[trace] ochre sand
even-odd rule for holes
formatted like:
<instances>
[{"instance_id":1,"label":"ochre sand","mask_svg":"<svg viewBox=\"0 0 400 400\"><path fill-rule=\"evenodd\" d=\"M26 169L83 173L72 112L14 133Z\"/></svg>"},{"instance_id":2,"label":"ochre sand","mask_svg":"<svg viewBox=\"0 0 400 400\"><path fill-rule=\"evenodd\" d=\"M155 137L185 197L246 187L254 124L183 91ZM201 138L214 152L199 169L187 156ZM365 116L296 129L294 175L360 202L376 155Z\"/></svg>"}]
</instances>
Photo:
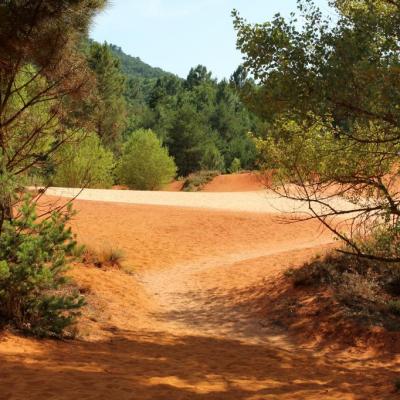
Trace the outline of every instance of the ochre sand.
<instances>
[{"instance_id":1,"label":"ochre sand","mask_svg":"<svg viewBox=\"0 0 400 400\"><path fill-rule=\"evenodd\" d=\"M230 174L225 174L217 176L210 182L203 187L202 191L209 192L236 192L259 191L265 189L266 184L270 183L270 178L250 172L242 172L244 173ZM182 190L184 182L183 180L179 181L175 181L167 185L164 190L173 192Z\"/></svg>"},{"instance_id":2,"label":"ochre sand","mask_svg":"<svg viewBox=\"0 0 400 400\"><path fill-rule=\"evenodd\" d=\"M278 215L162 206L76 201L74 206L79 212L72 224L81 242L98 249L113 247L125 250L125 269L134 271L131 275L121 270L76 266L71 273L87 294L88 305L80 325L81 333L79 340L72 342L42 341L5 334L0 340L0 399L17 400L21 399L188 400L238 400L335 399L340 400L395 399L399 397L392 391L392 382L399 370L398 360L395 355L377 355L371 350L337 351L297 346L288 333L263 321L263 311L269 293L264 290L266 282L277 279L287 267L299 265L332 246L332 237L315 222L309 221L296 224L285 224L278 220Z\"/></svg>"}]
</instances>

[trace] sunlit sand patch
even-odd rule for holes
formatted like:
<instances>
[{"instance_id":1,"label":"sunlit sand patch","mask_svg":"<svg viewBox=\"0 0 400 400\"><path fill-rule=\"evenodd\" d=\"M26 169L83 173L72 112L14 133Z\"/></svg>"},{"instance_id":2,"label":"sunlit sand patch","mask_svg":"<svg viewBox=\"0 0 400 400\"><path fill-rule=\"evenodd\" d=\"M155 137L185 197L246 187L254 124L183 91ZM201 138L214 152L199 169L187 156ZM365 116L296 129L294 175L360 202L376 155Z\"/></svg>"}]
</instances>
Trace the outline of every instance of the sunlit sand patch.
<instances>
[{"instance_id":1,"label":"sunlit sand patch","mask_svg":"<svg viewBox=\"0 0 400 400\"><path fill-rule=\"evenodd\" d=\"M158 385L165 385L187 390L200 394L218 393L226 391L229 387L223 378L216 376L209 375L204 377L204 380L198 381L194 384L187 381L179 378L175 376L159 377L155 377L151 378L146 383L151 386Z\"/></svg>"}]
</instances>

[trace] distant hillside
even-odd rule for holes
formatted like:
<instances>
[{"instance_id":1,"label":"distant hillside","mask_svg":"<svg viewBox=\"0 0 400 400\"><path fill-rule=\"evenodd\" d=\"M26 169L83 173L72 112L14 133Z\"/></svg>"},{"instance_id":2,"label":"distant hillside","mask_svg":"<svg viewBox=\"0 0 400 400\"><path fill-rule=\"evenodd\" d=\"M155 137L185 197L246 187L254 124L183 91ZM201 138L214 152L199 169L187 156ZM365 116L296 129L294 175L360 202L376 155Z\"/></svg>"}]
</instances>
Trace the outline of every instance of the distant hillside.
<instances>
[{"instance_id":1,"label":"distant hillside","mask_svg":"<svg viewBox=\"0 0 400 400\"><path fill-rule=\"evenodd\" d=\"M139 57L135 57L128 55L118 46L111 44L109 46L112 52L120 61L121 66L121 70L126 74L128 78L147 78L149 79L154 78L158 78L166 76L174 75L163 70L160 68L153 67L149 65L142 61Z\"/></svg>"}]
</instances>

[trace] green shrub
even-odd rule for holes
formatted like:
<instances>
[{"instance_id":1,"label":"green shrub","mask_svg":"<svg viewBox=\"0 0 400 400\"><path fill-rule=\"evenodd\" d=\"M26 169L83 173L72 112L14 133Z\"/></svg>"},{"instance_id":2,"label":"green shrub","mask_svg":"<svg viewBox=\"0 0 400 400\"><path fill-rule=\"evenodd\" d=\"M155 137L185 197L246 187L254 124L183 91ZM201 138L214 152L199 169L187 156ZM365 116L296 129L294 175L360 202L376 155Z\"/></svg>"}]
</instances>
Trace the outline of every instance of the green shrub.
<instances>
[{"instance_id":1,"label":"green shrub","mask_svg":"<svg viewBox=\"0 0 400 400\"><path fill-rule=\"evenodd\" d=\"M18 329L40 336L52 336L59 337L66 334L66 329L74 324L76 318L79 314L78 310L84 303L83 298L69 285L64 273L67 268L66 257L73 253L76 246L70 228L65 227L72 214L70 207L64 214L52 212L48 218L37 220L35 208L27 199L20 209L20 215L11 222L5 221L0 237L0 321L4 324L9 324Z\"/></svg>"},{"instance_id":2,"label":"green shrub","mask_svg":"<svg viewBox=\"0 0 400 400\"><path fill-rule=\"evenodd\" d=\"M160 189L166 184L173 180L176 174L177 169L173 158L169 156L168 151L154 133L150 130L141 129L133 133L125 143L122 157L117 169L116 174L120 183L128 186L129 188L139 190L156 190Z\"/></svg>"},{"instance_id":3,"label":"green shrub","mask_svg":"<svg viewBox=\"0 0 400 400\"><path fill-rule=\"evenodd\" d=\"M236 158L234 158L229 169L229 172L234 173L238 173L241 169L241 163L240 159Z\"/></svg>"},{"instance_id":4,"label":"green shrub","mask_svg":"<svg viewBox=\"0 0 400 400\"><path fill-rule=\"evenodd\" d=\"M219 171L199 171L201 172L194 173L189 175L184 182L182 189L183 191L192 192L200 191L206 184L212 181L215 177L219 175Z\"/></svg>"},{"instance_id":5,"label":"green shrub","mask_svg":"<svg viewBox=\"0 0 400 400\"><path fill-rule=\"evenodd\" d=\"M200 163L200 167L204 170L225 172L225 162L223 157L218 149L215 145L209 145L205 150L202 158Z\"/></svg>"},{"instance_id":6,"label":"green shrub","mask_svg":"<svg viewBox=\"0 0 400 400\"><path fill-rule=\"evenodd\" d=\"M107 188L111 186L113 182L113 174L114 162L112 152L104 148L99 138L96 134L90 134L86 135L82 133L71 143L66 143L55 156L56 167L52 182L54 186L79 188L83 187L96 188Z\"/></svg>"}]
</instances>

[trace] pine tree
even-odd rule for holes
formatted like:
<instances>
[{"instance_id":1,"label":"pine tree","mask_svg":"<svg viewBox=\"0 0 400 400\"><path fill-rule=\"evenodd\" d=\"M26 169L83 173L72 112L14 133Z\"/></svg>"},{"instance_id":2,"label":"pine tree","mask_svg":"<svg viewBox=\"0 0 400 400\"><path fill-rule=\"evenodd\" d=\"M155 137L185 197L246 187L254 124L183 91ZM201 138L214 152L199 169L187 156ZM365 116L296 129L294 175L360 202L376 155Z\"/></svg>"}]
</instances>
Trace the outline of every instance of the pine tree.
<instances>
[{"instance_id":1,"label":"pine tree","mask_svg":"<svg viewBox=\"0 0 400 400\"><path fill-rule=\"evenodd\" d=\"M0 239L0 322L10 324L18 329L32 333L39 336L63 336L79 314L78 309L83 306L84 300L76 290L64 290L67 282L64 273L68 267L66 258L73 253L76 245L70 228L65 227L72 215L71 207L64 213L52 212L49 218L38 220L35 209L30 200L26 199L19 211L19 217L12 221L5 221Z\"/></svg>"},{"instance_id":2,"label":"pine tree","mask_svg":"<svg viewBox=\"0 0 400 400\"><path fill-rule=\"evenodd\" d=\"M68 138L74 127L79 125L79 129L91 120L82 111L85 100L90 98L93 80L89 72L84 58L79 48L79 44L87 33L88 27L92 17L105 5L105 0L66 0L60 1L40 0L30 1L5 1L0 4L0 168L2 175L13 178L15 188L22 176L36 166L42 165L48 161L49 155L58 149ZM0 234L3 221L11 216L13 198L17 191L13 190L8 193L1 193L0 216Z\"/></svg>"},{"instance_id":3,"label":"pine tree","mask_svg":"<svg viewBox=\"0 0 400 400\"><path fill-rule=\"evenodd\" d=\"M97 97L94 102L92 112L94 116L96 133L102 138L104 144L110 145L119 142L126 125L127 112L126 107L126 101L124 97L125 85L125 78L121 71L119 60L114 57L107 43L101 45L95 42L90 44L88 52L88 62L90 67L95 74L97 85Z\"/></svg>"}]
</instances>

